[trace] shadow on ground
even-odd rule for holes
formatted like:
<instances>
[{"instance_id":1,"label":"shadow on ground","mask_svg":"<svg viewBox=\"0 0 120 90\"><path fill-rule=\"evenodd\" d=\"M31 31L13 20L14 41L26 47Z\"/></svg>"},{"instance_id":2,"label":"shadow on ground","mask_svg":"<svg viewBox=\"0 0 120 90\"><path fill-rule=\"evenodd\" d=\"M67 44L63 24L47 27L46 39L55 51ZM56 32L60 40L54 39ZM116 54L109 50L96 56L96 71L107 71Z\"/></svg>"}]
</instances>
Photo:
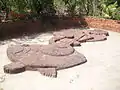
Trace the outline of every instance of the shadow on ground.
<instances>
[{"instance_id":1,"label":"shadow on ground","mask_svg":"<svg viewBox=\"0 0 120 90\"><path fill-rule=\"evenodd\" d=\"M1 23L0 26L0 40L3 40L1 41L8 39L20 37L24 35L25 36L27 35L28 36L32 34L38 33L45 32L57 31L63 29L78 28L86 28L88 25L85 20L84 17L80 16L82 17L73 17L75 18L70 17L66 17L62 16L64 17L52 16L44 16L42 20L33 20L19 21L15 22Z\"/></svg>"}]
</instances>

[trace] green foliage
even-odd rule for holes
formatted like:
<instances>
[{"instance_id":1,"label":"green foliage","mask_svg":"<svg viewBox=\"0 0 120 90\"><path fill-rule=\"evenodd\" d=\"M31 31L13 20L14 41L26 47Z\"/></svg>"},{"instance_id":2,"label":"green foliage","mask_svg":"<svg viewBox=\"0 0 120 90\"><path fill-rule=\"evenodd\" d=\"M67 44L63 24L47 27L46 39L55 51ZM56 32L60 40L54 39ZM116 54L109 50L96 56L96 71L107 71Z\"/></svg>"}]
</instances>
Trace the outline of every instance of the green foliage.
<instances>
[{"instance_id":1,"label":"green foliage","mask_svg":"<svg viewBox=\"0 0 120 90\"><path fill-rule=\"evenodd\" d=\"M95 16L107 18L114 19L120 19L120 11L119 13L120 9L120 5L119 7L117 0L115 3L115 0L63 0L63 1L65 4L66 5L68 14L72 16L84 14L83 15L91 16Z\"/></svg>"},{"instance_id":2,"label":"green foliage","mask_svg":"<svg viewBox=\"0 0 120 90\"><path fill-rule=\"evenodd\" d=\"M120 16L119 11L120 9L118 7L117 1L112 4L108 4L111 2L106 2L108 1L105 2L101 4L102 12L102 16L106 18L117 19L119 19ZM111 1L112 1L113 0L111 0Z\"/></svg>"},{"instance_id":3,"label":"green foliage","mask_svg":"<svg viewBox=\"0 0 120 90\"><path fill-rule=\"evenodd\" d=\"M115 19L120 20L120 7L116 9L113 17Z\"/></svg>"},{"instance_id":4,"label":"green foliage","mask_svg":"<svg viewBox=\"0 0 120 90\"><path fill-rule=\"evenodd\" d=\"M55 14L55 8L54 10L53 0L0 0L0 8L1 10L6 12L6 17L7 19L8 15L12 10L14 13L21 14L33 14L30 16L33 16L43 14Z\"/></svg>"},{"instance_id":5,"label":"green foliage","mask_svg":"<svg viewBox=\"0 0 120 90\"><path fill-rule=\"evenodd\" d=\"M0 0L0 11L5 11L6 13L6 18L8 18L8 15L10 11L13 11L18 14L27 14L31 17L37 17L45 15L55 15L56 13L56 11L60 13L61 12L66 15L65 13L70 16L78 16L82 15L93 16L101 17L113 19L117 19L120 20L120 2L119 0L115 1L117 0Z\"/></svg>"},{"instance_id":6,"label":"green foliage","mask_svg":"<svg viewBox=\"0 0 120 90\"><path fill-rule=\"evenodd\" d=\"M79 2L79 0L63 0L65 4L67 7L67 9L68 15L73 16L76 14L76 8Z\"/></svg>"},{"instance_id":7,"label":"green foliage","mask_svg":"<svg viewBox=\"0 0 120 90\"><path fill-rule=\"evenodd\" d=\"M25 13L27 11L25 10L27 3L23 0L11 0L10 3L10 10L15 12L18 13Z\"/></svg>"},{"instance_id":8,"label":"green foliage","mask_svg":"<svg viewBox=\"0 0 120 90\"><path fill-rule=\"evenodd\" d=\"M98 10L99 2L101 1L97 0L63 0L63 1L65 4L67 8L68 13L72 13L69 15L73 15L74 17L75 14L79 15L84 14L85 15L89 15L93 16L98 15L99 9Z\"/></svg>"},{"instance_id":9,"label":"green foliage","mask_svg":"<svg viewBox=\"0 0 120 90\"><path fill-rule=\"evenodd\" d=\"M3 10L7 13L6 14L5 18L7 18L8 14L10 10L11 3L10 0L0 0L0 11Z\"/></svg>"},{"instance_id":10,"label":"green foliage","mask_svg":"<svg viewBox=\"0 0 120 90\"><path fill-rule=\"evenodd\" d=\"M27 8L28 8L33 12L38 14L41 13L49 13L53 11L54 11L54 9L53 0L26 0L27 2Z\"/></svg>"}]
</instances>

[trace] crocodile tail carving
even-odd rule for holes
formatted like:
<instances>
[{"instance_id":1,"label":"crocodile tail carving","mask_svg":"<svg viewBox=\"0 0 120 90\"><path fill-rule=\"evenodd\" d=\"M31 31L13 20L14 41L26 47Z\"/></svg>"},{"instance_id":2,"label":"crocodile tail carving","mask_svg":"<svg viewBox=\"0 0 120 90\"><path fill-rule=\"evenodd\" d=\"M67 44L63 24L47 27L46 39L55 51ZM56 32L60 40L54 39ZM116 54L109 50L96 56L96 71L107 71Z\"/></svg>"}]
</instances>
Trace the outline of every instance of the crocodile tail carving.
<instances>
[{"instance_id":1,"label":"crocodile tail carving","mask_svg":"<svg viewBox=\"0 0 120 90\"><path fill-rule=\"evenodd\" d=\"M15 63L11 63L9 64L4 66L4 72L7 73L12 73L10 74L19 73L25 71L25 65L19 62L13 62Z\"/></svg>"}]
</instances>

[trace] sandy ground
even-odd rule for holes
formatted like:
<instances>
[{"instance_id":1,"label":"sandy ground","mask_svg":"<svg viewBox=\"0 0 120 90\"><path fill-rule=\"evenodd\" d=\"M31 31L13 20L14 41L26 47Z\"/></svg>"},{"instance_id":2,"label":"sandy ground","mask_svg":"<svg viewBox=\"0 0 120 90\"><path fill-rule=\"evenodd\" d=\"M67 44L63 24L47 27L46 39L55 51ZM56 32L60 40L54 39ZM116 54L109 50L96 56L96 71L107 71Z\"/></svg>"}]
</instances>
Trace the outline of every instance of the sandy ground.
<instances>
[{"instance_id":1,"label":"sandy ground","mask_svg":"<svg viewBox=\"0 0 120 90\"><path fill-rule=\"evenodd\" d=\"M58 77L56 78L51 78L43 76L38 72L36 71L28 71L21 73L13 75L9 75L7 74L3 83L1 83L1 87L5 89L3 90L120 90L120 33L113 32L109 32L110 36L109 35L108 40L100 42L91 42L82 44L82 46L80 47L75 47L75 49L79 52L84 54L88 60L87 63L71 68L63 70L58 71ZM9 44L14 44L13 42L9 42L5 44L0 46L0 75L4 75L3 70L3 65L10 63L9 59L8 59L6 54L6 50ZM51 34L47 33L45 34L39 35L39 41L32 40L33 43L38 43L47 44L49 39L50 37L51 39Z\"/></svg>"}]
</instances>

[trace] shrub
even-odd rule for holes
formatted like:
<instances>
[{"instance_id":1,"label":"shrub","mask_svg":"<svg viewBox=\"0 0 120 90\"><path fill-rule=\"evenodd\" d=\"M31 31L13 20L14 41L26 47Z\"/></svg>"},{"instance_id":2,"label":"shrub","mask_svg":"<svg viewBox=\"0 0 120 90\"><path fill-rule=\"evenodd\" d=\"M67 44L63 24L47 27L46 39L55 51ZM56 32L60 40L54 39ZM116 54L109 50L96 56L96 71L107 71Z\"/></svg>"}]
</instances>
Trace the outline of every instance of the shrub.
<instances>
[{"instance_id":1,"label":"shrub","mask_svg":"<svg viewBox=\"0 0 120 90\"><path fill-rule=\"evenodd\" d=\"M22 17L24 17L31 18L36 17L38 18L42 16L42 17L47 15L51 16L56 14L56 10L58 13L58 15L62 12L63 15L76 16L76 15L79 16L83 15L92 16L103 17L105 18L116 19L120 20L120 2L119 0L0 0L0 10L5 19L27 19Z\"/></svg>"},{"instance_id":2,"label":"shrub","mask_svg":"<svg viewBox=\"0 0 120 90\"><path fill-rule=\"evenodd\" d=\"M5 15L6 19L9 19L9 14L12 18L16 19L16 17L13 16L20 16L18 17L17 18L17 19L21 16L23 16L25 14L31 14L31 16L35 16L43 14L47 14L51 15L55 14L55 8L54 10L53 0L0 0L0 6L1 10L0 11L4 11L6 13ZM11 14L12 11L12 16Z\"/></svg>"}]
</instances>

